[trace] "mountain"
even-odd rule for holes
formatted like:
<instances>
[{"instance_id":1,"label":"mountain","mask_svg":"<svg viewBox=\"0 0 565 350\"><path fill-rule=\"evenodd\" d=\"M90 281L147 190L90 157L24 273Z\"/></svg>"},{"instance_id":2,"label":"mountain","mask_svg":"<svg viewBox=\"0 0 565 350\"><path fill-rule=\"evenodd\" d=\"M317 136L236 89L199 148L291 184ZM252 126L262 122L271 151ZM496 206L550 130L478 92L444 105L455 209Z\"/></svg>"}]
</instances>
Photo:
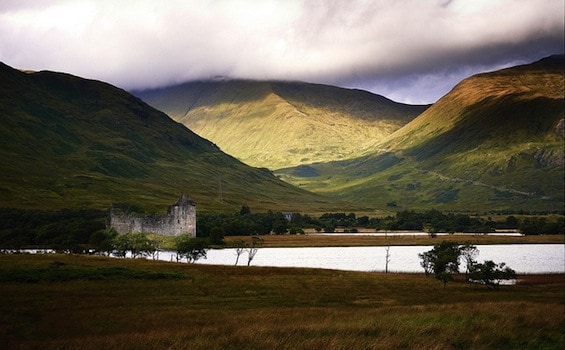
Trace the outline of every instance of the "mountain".
<instances>
[{"instance_id":1,"label":"mountain","mask_svg":"<svg viewBox=\"0 0 565 350\"><path fill-rule=\"evenodd\" d=\"M189 193L198 204L198 210L210 211L239 209L244 202L254 210L271 210L313 212L334 210L348 206L333 200L301 190L277 179L269 170L250 167L227 155L211 142L202 138L127 92L102 82L84 79L66 74L45 71L26 73L0 63L0 172L0 207L48 209L71 208L108 208L114 203L132 204L148 211L164 211L183 192Z\"/></svg>"},{"instance_id":2,"label":"mountain","mask_svg":"<svg viewBox=\"0 0 565 350\"><path fill-rule=\"evenodd\" d=\"M285 180L307 189L339 198L366 204L424 208L489 210L494 209L514 211L525 210L564 210L564 141L565 119L564 56L549 57L534 63L476 75L464 80L418 117L380 142L372 155L344 162L304 165L300 168L290 168L276 172Z\"/></svg>"},{"instance_id":3,"label":"mountain","mask_svg":"<svg viewBox=\"0 0 565 350\"><path fill-rule=\"evenodd\" d=\"M191 82L171 87L133 92L139 97L156 108L166 113L175 120L182 123L199 135L213 141L224 151L250 165L274 169L310 163L349 159L372 153L375 145L424 111L429 106L414 106L397 103L380 96L365 91L346 89L324 85L295 82L225 80Z\"/></svg>"}]
</instances>

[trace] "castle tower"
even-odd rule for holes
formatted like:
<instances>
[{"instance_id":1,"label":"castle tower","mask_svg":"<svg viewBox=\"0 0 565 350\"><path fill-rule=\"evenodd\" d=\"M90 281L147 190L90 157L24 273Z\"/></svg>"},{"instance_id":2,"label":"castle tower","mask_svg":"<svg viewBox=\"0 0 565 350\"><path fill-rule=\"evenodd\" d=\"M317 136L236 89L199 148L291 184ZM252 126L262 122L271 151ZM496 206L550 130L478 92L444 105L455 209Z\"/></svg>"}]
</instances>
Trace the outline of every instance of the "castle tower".
<instances>
[{"instance_id":1,"label":"castle tower","mask_svg":"<svg viewBox=\"0 0 565 350\"><path fill-rule=\"evenodd\" d=\"M196 237L196 202L190 199L191 198L183 193L177 202L169 207L168 211L168 215L171 221L170 222L171 234L177 236L177 235L186 234Z\"/></svg>"}]
</instances>

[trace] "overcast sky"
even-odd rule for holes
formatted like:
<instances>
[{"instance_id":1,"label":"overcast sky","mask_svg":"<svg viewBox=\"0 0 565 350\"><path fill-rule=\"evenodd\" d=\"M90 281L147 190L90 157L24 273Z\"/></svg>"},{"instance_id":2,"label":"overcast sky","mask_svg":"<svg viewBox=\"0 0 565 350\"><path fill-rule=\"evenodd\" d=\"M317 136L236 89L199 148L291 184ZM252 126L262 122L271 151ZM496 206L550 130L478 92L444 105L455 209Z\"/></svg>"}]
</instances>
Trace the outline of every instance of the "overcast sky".
<instances>
[{"instance_id":1,"label":"overcast sky","mask_svg":"<svg viewBox=\"0 0 565 350\"><path fill-rule=\"evenodd\" d=\"M431 103L446 93L462 79L476 73L533 61L551 54L564 52L564 0L558 0L291 0L178 0L157 1L153 0L0 0L0 61L19 69L62 71L84 77L102 80L126 89L136 89L164 86L189 80L206 79L217 76L236 78L296 80L363 89L406 103Z\"/></svg>"}]
</instances>

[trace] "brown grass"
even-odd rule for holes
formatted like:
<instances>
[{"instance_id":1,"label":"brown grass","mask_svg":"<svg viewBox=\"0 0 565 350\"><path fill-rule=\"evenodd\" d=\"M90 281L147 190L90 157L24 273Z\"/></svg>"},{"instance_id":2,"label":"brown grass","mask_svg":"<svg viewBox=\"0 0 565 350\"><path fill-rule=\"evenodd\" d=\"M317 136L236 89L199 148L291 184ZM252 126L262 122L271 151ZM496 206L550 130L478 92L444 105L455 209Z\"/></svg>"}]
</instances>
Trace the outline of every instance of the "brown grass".
<instances>
[{"instance_id":1,"label":"brown grass","mask_svg":"<svg viewBox=\"0 0 565 350\"><path fill-rule=\"evenodd\" d=\"M109 259L83 256L38 255L0 256L0 277L15 269L30 271L56 265L76 268L119 267L129 270L181 274L185 277L166 280L110 278L105 280L80 279L64 282L21 283L4 280L0 287L0 349L132 349L369 349L562 348L565 344L565 283L562 275L540 277L528 276L530 283L502 287L496 291L455 281L444 289L441 282L420 274L386 274L307 269L190 265L140 260Z\"/></svg>"},{"instance_id":2,"label":"brown grass","mask_svg":"<svg viewBox=\"0 0 565 350\"><path fill-rule=\"evenodd\" d=\"M460 235L456 234L432 238L428 236L393 236L383 237L379 236L355 235L335 235L307 234L305 235L272 235L262 236L264 247L313 247L379 246L428 245L432 246L446 240L462 243L468 242L475 245L484 244L545 244L554 243L561 244L565 243L565 235L510 236L474 235ZM237 236L228 236L224 238L228 244L233 241L242 239L247 242L251 241L249 237Z\"/></svg>"}]
</instances>

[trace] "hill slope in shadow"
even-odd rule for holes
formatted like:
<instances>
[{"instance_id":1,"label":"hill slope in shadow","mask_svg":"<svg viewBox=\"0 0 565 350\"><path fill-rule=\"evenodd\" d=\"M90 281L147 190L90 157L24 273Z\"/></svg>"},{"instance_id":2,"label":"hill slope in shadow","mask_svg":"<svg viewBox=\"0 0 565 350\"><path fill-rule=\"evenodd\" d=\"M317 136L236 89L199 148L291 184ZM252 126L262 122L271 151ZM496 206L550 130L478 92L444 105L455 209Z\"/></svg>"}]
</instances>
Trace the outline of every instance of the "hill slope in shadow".
<instances>
[{"instance_id":1,"label":"hill slope in shadow","mask_svg":"<svg viewBox=\"0 0 565 350\"><path fill-rule=\"evenodd\" d=\"M32 73L25 73L0 63L0 165L2 176L0 180L0 207L49 209L68 208L107 208L113 203L129 203L149 211L163 211L183 192L189 193L198 203L199 211L238 210L244 202L255 210L267 210L326 211L343 207L343 203L304 191L279 180L269 170L250 167L223 152L215 145L125 91L102 82L84 79L66 74L45 71Z\"/></svg>"}]
</instances>

